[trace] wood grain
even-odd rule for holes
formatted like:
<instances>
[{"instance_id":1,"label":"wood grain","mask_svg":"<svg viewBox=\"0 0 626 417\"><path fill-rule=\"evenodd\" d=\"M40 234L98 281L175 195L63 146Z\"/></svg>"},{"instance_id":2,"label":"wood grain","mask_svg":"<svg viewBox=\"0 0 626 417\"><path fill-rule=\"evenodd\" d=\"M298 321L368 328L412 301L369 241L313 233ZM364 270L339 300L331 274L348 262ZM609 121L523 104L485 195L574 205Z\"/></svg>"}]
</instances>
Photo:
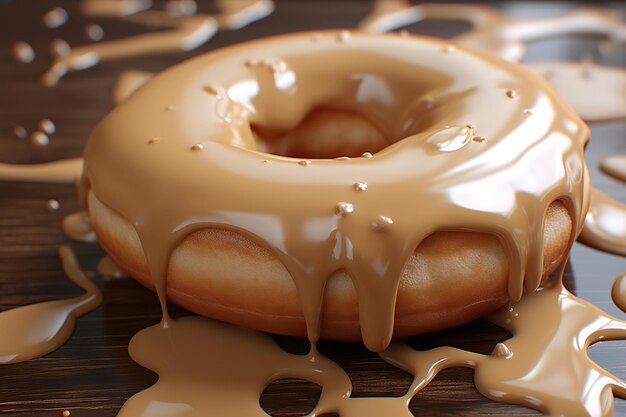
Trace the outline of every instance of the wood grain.
<instances>
[{"instance_id":1,"label":"wood grain","mask_svg":"<svg viewBox=\"0 0 626 417\"><path fill-rule=\"evenodd\" d=\"M271 17L241 30L221 33L197 51L107 63L90 70L70 75L55 88L43 88L37 80L50 63L49 44L53 38L63 38L73 45L84 43L83 28L90 21L79 14L76 0L0 0L0 162L24 163L45 161L78 156L91 129L112 107L110 93L116 74L125 69L160 70L196 54L248 39L298 30L353 26L368 12L368 1L280 1L276 11ZM9 416L59 416L66 408L76 417L113 417L127 398L155 382L156 376L133 362L127 355L127 343L136 332L158 321L160 313L156 297L130 279L108 281L95 275L94 279L103 291L105 300L102 307L80 319L74 336L61 348L45 357L19 364L0 367L0 413ZM78 210L74 186L0 182L0 310L39 301L76 295L79 290L64 277L56 252L59 245L68 242L60 230L60 221L65 215ZM467 416L522 416L538 414L532 410L488 401L473 388L471 370L452 369L443 372L411 402L411 410L418 416L462 415ZM320 350L342 366L354 383L354 396L403 395L410 383L410 375L383 362L359 344L321 342ZM610 301L609 289L614 276L626 269L626 260L576 246L572 254L568 283L578 294L620 317L625 317ZM406 340L412 346L421 349L447 344L488 354L496 343L509 337L508 333L482 320L458 328ZM319 393L319 386L301 381L283 379L269 386L260 401L264 409L273 416L296 416L305 414L314 406ZM594 183L613 196L626 200L626 185L602 177L594 167L603 155L626 152L626 124L616 123L593 128L593 138L588 153ZM558 39L538 43L530 49L529 59L577 58L592 46L586 41ZM592 357L620 377L626 377L626 342L600 343L592 348ZM13 126L22 125L32 132L41 118L51 118L58 127L48 147L38 148L13 136ZM143 32L146 28L111 20L93 20L104 28L106 40ZM32 44L38 54L35 62L27 65L14 63L9 56L10 45L20 39ZM44 12L55 6L65 7L71 16L67 25L54 30L44 27L40 19ZM427 22L408 28L413 31L451 36L465 29L465 25L448 22L441 24ZM72 243L86 269L93 271L102 252L97 245ZM511 11L538 13L568 6L546 2L521 4L502 3L501 7ZM296 338L274 337L280 345L291 352L301 352L307 348L306 341ZM46 201L51 198L58 199L62 206L58 212L47 212ZM626 416L626 406L618 399L615 415ZM611 57L613 63L624 64L624 53ZM173 315L187 314L172 305ZM201 3L202 9L211 10L210 4Z\"/></svg>"}]
</instances>

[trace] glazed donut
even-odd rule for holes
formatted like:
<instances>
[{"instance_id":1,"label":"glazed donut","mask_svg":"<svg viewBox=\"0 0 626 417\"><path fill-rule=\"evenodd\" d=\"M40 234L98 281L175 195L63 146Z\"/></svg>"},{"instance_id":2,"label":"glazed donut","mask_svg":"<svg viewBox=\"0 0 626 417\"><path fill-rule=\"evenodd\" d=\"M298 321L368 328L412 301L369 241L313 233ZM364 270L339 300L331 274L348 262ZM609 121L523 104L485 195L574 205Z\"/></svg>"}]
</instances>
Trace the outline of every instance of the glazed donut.
<instances>
[{"instance_id":1,"label":"glazed donut","mask_svg":"<svg viewBox=\"0 0 626 417\"><path fill-rule=\"evenodd\" d=\"M385 349L391 337L430 331L466 322L520 298L524 290L533 292L550 272L563 263L587 211L587 178L583 152L589 129L532 70L491 56L427 38L331 31L285 35L241 44L202 55L155 76L117 108L95 129L86 146L83 185L92 225L102 246L116 262L139 282L191 311L218 319L276 333L347 340L362 339L371 350Z\"/></svg>"}]
</instances>

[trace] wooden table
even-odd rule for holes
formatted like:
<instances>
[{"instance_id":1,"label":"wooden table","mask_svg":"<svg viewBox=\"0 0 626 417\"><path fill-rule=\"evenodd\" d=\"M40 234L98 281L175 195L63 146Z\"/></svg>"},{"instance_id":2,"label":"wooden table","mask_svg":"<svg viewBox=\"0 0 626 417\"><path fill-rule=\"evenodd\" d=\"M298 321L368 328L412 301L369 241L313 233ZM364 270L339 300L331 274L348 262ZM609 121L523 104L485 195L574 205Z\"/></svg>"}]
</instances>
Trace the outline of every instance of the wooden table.
<instances>
[{"instance_id":1,"label":"wooden table","mask_svg":"<svg viewBox=\"0 0 626 417\"><path fill-rule=\"evenodd\" d=\"M44 88L37 82L50 63L49 44L53 38L64 38L73 45L84 43L83 28L88 22L96 22L104 28L106 40L142 32L145 28L114 20L92 20L81 16L74 0L0 0L0 162L31 163L80 156L84 142L92 128L112 107L110 94L116 75L124 69L160 70L199 53L248 39L291 31L320 28L353 27L368 11L369 3L365 1L281 1L272 16L238 31L221 32L197 51L104 63L90 70L70 75L55 88ZM45 357L19 364L0 367L0 414L21 416L59 416L62 410L69 409L73 416L112 417L128 397L155 382L155 375L136 364L127 355L127 343L136 332L158 321L160 312L156 297L130 279L106 281L97 275L94 279L104 294L104 305L79 320L75 334L67 344ZM74 186L2 182L0 186L0 310L35 302L78 294L79 290L64 277L56 251L59 245L69 242L60 231L62 217L78 210ZM443 372L412 401L411 410L418 416L463 415L504 415L517 416L537 414L534 410L488 401L472 385L472 370L452 369ZM322 342L320 350L344 367L354 383L354 396L402 395L409 386L411 376L386 364L359 344ZM576 293L619 317L625 317L610 301L609 290L614 277L626 269L626 260L577 245L572 252L568 284ZM421 348L447 344L488 354L497 342L505 340L509 334L481 319L458 329L407 339L411 345ZM602 176L595 167L602 156L626 152L626 123L594 126L592 140L587 153L594 185L626 202L626 185ZM262 406L273 416L302 416L314 406L320 387L300 381L287 380L271 384L261 399ZM538 43L530 48L529 60L552 58L578 58L590 50L591 42L579 39L557 39ZM591 350L592 357L620 377L626 378L626 342L597 343ZM48 147L35 147L27 140L17 139L12 132L15 125L23 125L32 133L41 118L51 118L58 128ZM38 54L33 64L17 64L9 58L10 45L19 40L29 41ZM569 5L545 2L540 4L500 4L510 12L537 14L557 11ZM465 29L465 25L448 22L434 24L426 23L409 27L412 31L451 36ZM42 13L56 6L63 6L70 14L69 22L59 29L47 29L41 22ZM85 268L92 271L103 252L98 246L71 242ZM308 344L296 338L276 337L277 342L290 351L305 350ZM46 211L46 200L56 198L62 206L57 212ZM626 404L617 399L615 415L626 416ZM624 53L613 56L614 63L624 63ZM181 309L173 307L174 314L185 314ZM211 10L204 2L200 8Z\"/></svg>"}]
</instances>

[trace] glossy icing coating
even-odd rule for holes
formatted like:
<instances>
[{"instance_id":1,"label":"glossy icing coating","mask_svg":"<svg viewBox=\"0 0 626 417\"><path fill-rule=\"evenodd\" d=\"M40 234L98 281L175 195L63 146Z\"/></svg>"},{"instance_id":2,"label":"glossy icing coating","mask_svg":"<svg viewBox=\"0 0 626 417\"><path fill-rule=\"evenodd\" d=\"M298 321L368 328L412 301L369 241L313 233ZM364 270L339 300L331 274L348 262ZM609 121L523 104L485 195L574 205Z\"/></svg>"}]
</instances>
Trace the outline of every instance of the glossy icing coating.
<instances>
[{"instance_id":1,"label":"glossy icing coating","mask_svg":"<svg viewBox=\"0 0 626 417\"><path fill-rule=\"evenodd\" d=\"M357 291L363 339L371 350L385 349L391 338L396 293L400 275L408 257L425 237L437 230L471 230L494 234L500 239L510 260L509 294L517 301L525 289L534 291L541 281L543 218L550 202L563 200L579 228L586 212L583 149L589 129L535 74L523 67L460 48L450 51L445 43L429 40L333 31L282 36L231 47L193 59L155 77L118 107L95 130L86 146L84 179L98 199L131 222L139 235L159 296L165 296L165 270L171 251L189 232L210 226L238 231L275 253L290 273L298 289L310 339L318 340L323 291L328 277L338 268L349 271ZM317 107L355 111L376 125L391 144L370 158L308 160L264 153L268 142L254 137L251 126L261 131L286 132L295 127ZM360 181L367 183L366 192L355 192L353 184ZM158 196L178 195L184 183L184 199L164 199ZM111 165L125 166L123 170L110 170ZM486 138L485 142L470 140L475 136ZM196 115L199 108L206 109L201 118ZM161 138L148 147L149 138Z\"/></svg>"}]
</instances>

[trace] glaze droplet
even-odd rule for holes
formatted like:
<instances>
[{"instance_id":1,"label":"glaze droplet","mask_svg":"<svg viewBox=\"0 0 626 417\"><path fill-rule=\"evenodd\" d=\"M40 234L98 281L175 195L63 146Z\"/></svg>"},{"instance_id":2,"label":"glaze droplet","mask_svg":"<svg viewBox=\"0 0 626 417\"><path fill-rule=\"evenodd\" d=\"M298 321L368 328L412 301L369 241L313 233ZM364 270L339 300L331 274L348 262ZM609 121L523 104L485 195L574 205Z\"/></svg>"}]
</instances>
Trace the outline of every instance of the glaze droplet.
<instances>
[{"instance_id":1,"label":"glaze droplet","mask_svg":"<svg viewBox=\"0 0 626 417\"><path fill-rule=\"evenodd\" d=\"M99 41L103 39L104 37L104 31L102 27L96 24L87 24L89 25L85 26L84 33L85 37L89 40L94 41Z\"/></svg>"},{"instance_id":2,"label":"glaze droplet","mask_svg":"<svg viewBox=\"0 0 626 417\"><path fill-rule=\"evenodd\" d=\"M613 284L611 292L611 296L614 302L622 311L626 312L626 273L623 273L617 278Z\"/></svg>"},{"instance_id":3,"label":"glaze droplet","mask_svg":"<svg viewBox=\"0 0 626 417\"><path fill-rule=\"evenodd\" d=\"M39 129L39 130L47 134L47 135L51 135L55 133L56 129L56 127L54 123L49 119L41 119L38 125Z\"/></svg>"},{"instance_id":4,"label":"glaze droplet","mask_svg":"<svg viewBox=\"0 0 626 417\"><path fill-rule=\"evenodd\" d=\"M361 156L361 157L366 158L371 158L374 156L369 152L364 152Z\"/></svg>"},{"instance_id":5,"label":"glaze droplet","mask_svg":"<svg viewBox=\"0 0 626 417\"><path fill-rule=\"evenodd\" d=\"M61 417L69 417L71 414L72 413L68 410L64 410L61 415L63 416Z\"/></svg>"},{"instance_id":6,"label":"glaze droplet","mask_svg":"<svg viewBox=\"0 0 626 417\"><path fill-rule=\"evenodd\" d=\"M511 89L510 89L505 92L506 96L510 99L517 99L519 96L519 92L515 90Z\"/></svg>"},{"instance_id":7,"label":"glaze droplet","mask_svg":"<svg viewBox=\"0 0 626 417\"><path fill-rule=\"evenodd\" d=\"M194 144L191 148L191 150L196 151L202 150L204 148L203 144L197 143L198 144Z\"/></svg>"},{"instance_id":8,"label":"glaze droplet","mask_svg":"<svg viewBox=\"0 0 626 417\"><path fill-rule=\"evenodd\" d=\"M68 14L64 8L57 7L50 10L43 15L43 22L46 27L51 28L57 28L63 25L67 22L68 18Z\"/></svg>"},{"instance_id":9,"label":"glaze droplet","mask_svg":"<svg viewBox=\"0 0 626 417\"><path fill-rule=\"evenodd\" d=\"M454 52L456 49L456 47L452 45L447 45L442 48L442 52L448 54Z\"/></svg>"},{"instance_id":10,"label":"glaze droplet","mask_svg":"<svg viewBox=\"0 0 626 417\"><path fill-rule=\"evenodd\" d=\"M54 58L60 58L67 55L71 50L71 46L63 39L54 39L50 45L50 52Z\"/></svg>"},{"instance_id":11,"label":"glaze droplet","mask_svg":"<svg viewBox=\"0 0 626 417\"><path fill-rule=\"evenodd\" d=\"M474 134L473 129L469 126L452 126L439 131L429 136L426 140L426 142L436 147L439 151L446 152L452 152L461 149L469 143Z\"/></svg>"},{"instance_id":12,"label":"glaze droplet","mask_svg":"<svg viewBox=\"0 0 626 417\"><path fill-rule=\"evenodd\" d=\"M219 91L217 87L210 85L206 85L208 86L204 86L204 91L210 94L215 96L220 97L220 95Z\"/></svg>"},{"instance_id":13,"label":"glaze droplet","mask_svg":"<svg viewBox=\"0 0 626 417\"><path fill-rule=\"evenodd\" d=\"M363 191L367 190L368 186L368 184L364 182L357 182L353 184L354 189L357 191Z\"/></svg>"},{"instance_id":14,"label":"glaze droplet","mask_svg":"<svg viewBox=\"0 0 626 417\"><path fill-rule=\"evenodd\" d=\"M310 165L311 163L311 161L307 160L301 160L303 161L299 161L298 164L302 166L306 166L305 167Z\"/></svg>"},{"instance_id":15,"label":"glaze droplet","mask_svg":"<svg viewBox=\"0 0 626 417\"><path fill-rule=\"evenodd\" d=\"M498 343L494 348L491 355L493 356L505 358L507 359L512 357L513 356L513 352L511 352L509 348L503 343Z\"/></svg>"},{"instance_id":16,"label":"glaze droplet","mask_svg":"<svg viewBox=\"0 0 626 417\"><path fill-rule=\"evenodd\" d=\"M376 230L377 231L383 231L387 229L394 224L393 220L390 217L382 215L378 216L376 220L375 220L371 223L372 229Z\"/></svg>"},{"instance_id":17,"label":"glaze droplet","mask_svg":"<svg viewBox=\"0 0 626 417\"><path fill-rule=\"evenodd\" d=\"M57 211L60 207L60 202L55 199L49 199L46 204L46 207L48 211L52 212Z\"/></svg>"},{"instance_id":18,"label":"glaze droplet","mask_svg":"<svg viewBox=\"0 0 626 417\"><path fill-rule=\"evenodd\" d=\"M354 211L354 207L352 204L344 202L339 202L336 207L335 211L338 215L342 216L353 212Z\"/></svg>"},{"instance_id":19,"label":"glaze droplet","mask_svg":"<svg viewBox=\"0 0 626 417\"><path fill-rule=\"evenodd\" d=\"M33 145L43 147L43 146L47 146L49 143L49 137L43 132L37 131L30 136L30 140Z\"/></svg>"},{"instance_id":20,"label":"glaze droplet","mask_svg":"<svg viewBox=\"0 0 626 417\"><path fill-rule=\"evenodd\" d=\"M28 133L26 129L22 126L16 126L13 130L15 136L20 139L24 139L26 138Z\"/></svg>"},{"instance_id":21,"label":"glaze droplet","mask_svg":"<svg viewBox=\"0 0 626 417\"><path fill-rule=\"evenodd\" d=\"M192 0L170 0L166 2L165 7L166 12L174 16L191 16L197 12L197 3Z\"/></svg>"},{"instance_id":22,"label":"glaze droplet","mask_svg":"<svg viewBox=\"0 0 626 417\"><path fill-rule=\"evenodd\" d=\"M350 32L346 30L343 30L339 32L338 37L339 42L343 43L344 42L348 41L351 37L351 36Z\"/></svg>"},{"instance_id":23,"label":"glaze droplet","mask_svg":"<svg viewBox=\"0 0 626 417\"><path fill-rule=\"evenodd\" d=\"M19 42L14 43L12 49L12 55L15 61L22 63L28 63L32 62L35 58L35 54L34 50L31 45L26 42L22 41L17 41Z\"/></svg>"},{"instance_id":24,"label":"glaze droplet","mask_svg":"<svg viewBox=\"0 0 626 417\"><path fill-rule=\"evenodd\" d=\"M337 160L350 160L351 158L347 156L343 156L335 158Z\"/></svg>"}]
</instances>

